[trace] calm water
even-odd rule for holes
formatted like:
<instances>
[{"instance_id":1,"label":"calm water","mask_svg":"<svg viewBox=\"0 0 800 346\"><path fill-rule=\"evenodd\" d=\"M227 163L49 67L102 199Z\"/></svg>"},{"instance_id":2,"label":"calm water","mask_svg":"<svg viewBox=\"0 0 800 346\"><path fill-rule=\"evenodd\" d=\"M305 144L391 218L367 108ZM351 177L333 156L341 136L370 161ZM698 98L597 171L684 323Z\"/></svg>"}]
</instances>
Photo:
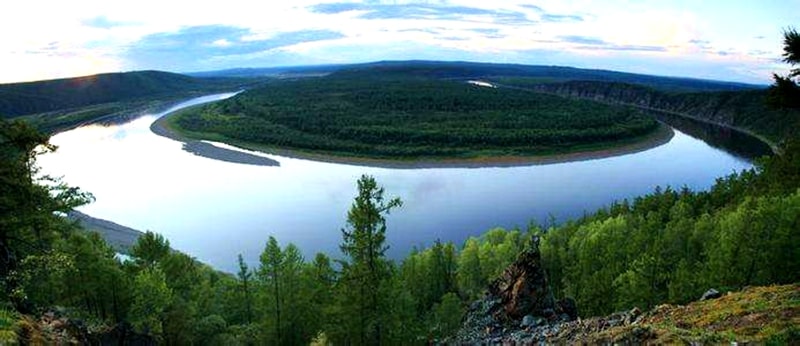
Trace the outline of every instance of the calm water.
<instances>
[{"instance_id":1,"label":"calm water","mask_svg":"<svg viewBox=\"0 0 800 346\"><path fill-rule=\"evenodd\" d=\"M45 173L63 177L64 181L94 194L97 201L79 209L87 214L138 229L159 232L169 239L172 246L220 269L233 271L237 254L242 253L250 264L255 264L269 236L273 235L283 244L294 242L309 257L320 250L336 257L347 210L355 194L355 182L361 174L371 174L386 188L387 196L399 196L406 204L388 217L389 255L396 258L404 255L415 245L427 245L438 239L458 242L494 227L526 227L531 221L543 223L552 215L558 221L578 216L614 201L647 193L659 185L707 189L717 177L751 167L748 153L723 149L725 141L712 138L705 141L678 131L669 143L647 151L604 159L523 167L392 169L346 165L264 155L281 163L278 167L254 166L224 162L197 156L183 151L181 143L154 135L148 126L162 114L143 116L126 124L107 126L92 125L58 134L50 140L59 147L58 152L41 157L39 161ZM225 98L232 94L222 94L192 100L178 107ZM693 135L713 135L715 131L692 130ZM720 131L729 138L731 133Z\"/></svg>"}]
</instances>

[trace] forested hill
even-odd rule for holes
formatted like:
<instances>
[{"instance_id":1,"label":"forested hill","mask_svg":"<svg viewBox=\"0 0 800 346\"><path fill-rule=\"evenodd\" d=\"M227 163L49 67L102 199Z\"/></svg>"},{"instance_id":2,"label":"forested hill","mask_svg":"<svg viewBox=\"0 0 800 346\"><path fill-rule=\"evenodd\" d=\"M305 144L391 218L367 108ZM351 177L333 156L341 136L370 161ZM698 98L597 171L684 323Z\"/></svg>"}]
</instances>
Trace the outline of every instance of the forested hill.
<instances>
[{"instance_id":1,"label":"forested hill","mask_svg":"<svg viewBox=\"0 0 800 346\"><path fill-rule=\"evenodd\" d=\"M143 98L171 95L181 92L209 90L218 87L228 87L238 82L230 79L203 79L172 73L156 71L136 71L138 72L112 73L72 78L9 84L0 84L0 117L9 118L30 114L40 113L105 103L137 100Z\"/></svg>"},{"instance_id":2,"label":"forested hill","mask_svg":"<svg viewBox=\"0 0 800 346\"><path fill-rule=\"evenodd\" d=\"M360 64L304 66L236 69L191 73L192 76L236 77L281 76L285 77L333 73L344 76L372 78L377 75L388 76L413 76L429 78L460 79L500 77L522 77L537 78L541 81L562 81L581 80L615 82L644 85L662 90L687 92L700 91L746 90L763 88L763 86L741 83L688 78L658 76L594 69L583 69L575 67L469 62L435 61L414 60L410 61L383 61Z\"/></svg>"},{"instance_id":3,"label":"forested hill","mask_svg":"<svg viewBox=\"0 0 800 346\"><path fill-rule=\"evenodd\" d=\"M515 87L565 96L617 104L633 105L644 108L674 113L704 121L738 128L760 135L773 142L778 142L789 137L800 129L800 112L796 109L776 109L768 106L768 89L762 89L731 91L693 92L678 93L665 91L650 87L624 83L589 81L573 81L554 83L543 83L539 80L527 78L500 78L498 82L509 87Z\"/></svg>"}]
</instances>

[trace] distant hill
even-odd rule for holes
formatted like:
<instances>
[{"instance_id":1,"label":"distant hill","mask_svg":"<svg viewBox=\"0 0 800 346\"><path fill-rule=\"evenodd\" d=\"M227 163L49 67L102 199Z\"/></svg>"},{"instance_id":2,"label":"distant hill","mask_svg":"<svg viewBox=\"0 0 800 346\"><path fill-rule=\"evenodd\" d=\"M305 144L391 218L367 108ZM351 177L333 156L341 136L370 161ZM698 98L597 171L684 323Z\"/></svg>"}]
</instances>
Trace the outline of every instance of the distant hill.
<instances>
[{"instance_id":1,"label":"distant hill","mask_svg":"<svg viewBox=\"0 0 800 346\"><path fill-rule=\"evenodd\" d=\"M283 77L322 75L331 73L353 65L343 65L333 64L331 65L290 66L278 67L254 68L237 68L221 70L196 72L186 73L186 75L199 78L220 77L248 78L259 77Z\"/></svg>"},{"instance_id":2,"label":"distant hill","mask_svg":"<svg viewBox=\"0 0 800 346\"><path fill-rule=\"evenodd\" d=\"M113 102L129 101L191 91L199 91L221 86L231 87L234 83L229 79L203 79L179 74L156 71L139 71L135 72L101 74L82 77L0 85L0 118L12 118L25 115Z\"/></svg>"},{"instance_id":3,"label":"distant hill","mask_svg":"<svg viewBox=\"0 0 800 346\"><path fill-rule=\"evenodd\" d=\"M189 75L200 77L234 77L283 76L336 73L343 76L348 75L353 77L381 75L388 76L416 76L430 78L458 79L499 77L532 77L553 81L566 81L575 80L616 82L643 85L666 91L691 92L706 91L729 91L759 89L765 86L749 84L699 79L656 76L594 69L585 69L570 67L534 65L436 61L412 60L414 61L383 61L363 64L333 65L235 69L193 73Z\"/></svg>"}]
</instances>

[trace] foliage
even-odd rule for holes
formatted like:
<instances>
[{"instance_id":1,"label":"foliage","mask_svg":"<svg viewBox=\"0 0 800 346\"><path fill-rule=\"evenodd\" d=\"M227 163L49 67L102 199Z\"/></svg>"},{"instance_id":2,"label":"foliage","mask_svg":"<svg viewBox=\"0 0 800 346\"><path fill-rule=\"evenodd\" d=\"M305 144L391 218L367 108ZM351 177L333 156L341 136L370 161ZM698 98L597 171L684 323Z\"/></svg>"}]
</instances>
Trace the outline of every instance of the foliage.
<instances>
[{"instance_id":1,"label":"foliage","mask_svg":"<svg viewBox=\"0 0 800 346\"><path fill-rule=\"evenodd\" d=\"M22 115L40 113L117 102L139 101L146 98L150 99L194 91L231 90L244 81L233 79L211 79L195 78L179 74L156 71L138 71L134 72L100 74L91 76L32 82L6 84L0 85L0 115L10 118Z\"/></svg>"},{"instance_id":2,"label":"foliage","mask_svg":"<svg viewBox=\"0 0 800 346\"><path fill-rule=\"evenodd\" d=\"M775 82L770 88L769 101L770 105L777 108L800 108L800 86L797 82L797 77L800 76L800 68L795 68L790 71L789 75L785 77L775 74L773 75ZM783 34L784 38L783 45L783 61L793 66L800 65L800 33L794 28L787 28Z\"/></svg>"},{"instance_id":3,"label":"foliage","mask_svg":"<svg viewBox=\"0 0 800 346\"><path fill-rule=\"evenodd\" d=\"M745 171L720 180L707 192L676 191L668 188L636 199L631 203L622 202L583 218L543 232L542 245L543 259L555 289L561 296L574 296L584 316L599 315L633 307L648 308L662 302L683 303L696 299L709 287L737 289L746 286L797 282L800 278L800 252L795 245L800 239L800 184L800 161L796 160L797 145L790 141L783 154L762 162L759 174Z\"/></svg>"},{"instance_id":4,"label":"foliage","mask_svg":"<svg viewBox=\"0 0 800 346\"><path fill-rule=\"evenodd\" d=\"M166 283L166 277L163 272L158 268L147 268L138 273L134 279L133 296L133 300L131 308L131 321L136 328L146 333L151 333L158 336L163 333L163 329L162 325L165 311L172 301L173 293Z\"/></svg>"},{"instance_id":5,"label":"foliage","mask_svg":"<svg viewBox=\"0 0 800 346\"><path fill-rule=\"evenodd\" d=\"M628 141L652 133L658 126L658 122L630 108L607 105L505 88L485 88L461 82L420 78L375 76L368 78L352 78L344 74L318 78L272 82L261 88L249 90L225 101L187 110L177 114L172 124L191 136L220 138L255 145L337 155L386 158L517 156L549 154Z\"/></svg>"},{"instance_id":6,"label":"foliage","mask_svg":"<svg viewBox=\"0 0 800 346\"><path fill-rule=\"evenodd\" d=\"M506 82L508 85L529 90L581 98L591 99L614 104L627 104L654 110L659 110L715 123L719 123L751 131L776 143L793 136L800 128L800 112L795 109L769 107L770 100L774 103L776 97L790 99L799 102L797 97L788 88L788 94L775 94L771 91L763 89L727 91L691 92L671 92L639 85L598 81L589 81L545 82L518 78ZM782 79L782 83L789 83L792 88L798 88L790 79ZM655 116L663 116L657 112Z\"/></svg>"},{"instance_id":7,"label":"foliage","mask_svg":"<svg viewBox=\"0 0 800 346\"><path fill-rule=\"evenodd\" d=\"M378 186L373 177L364 175L357 181L358 193L347 215L347 228L342 229L343 241L340 247L347 260L340 262L342 266L339 291L341 298L337 307L339 318L353 321L342 331L346 338L357 344L382 344L386 331L387 317L384 312L387 296L381 294L392 274L392 269L384 255L388 247L385 243L386 225L384 215L389 214L391 210L403 204L397 197L384 202L384 189ZM332 339L337 339L339 335L331 334Z\"/></svg>"},{"instance_id":8,"label":"foliage","mask_svg":"<svg viewBox=\"0 0 800 346\"><path fill-rule=\"evenodd\" d=\"M58 215L91 200L91 196L75 188L70 187L53 178L39 176L35 163L36 155L53 150L46 137L24 123L16 121L12 122L0 121L0 282L6 297L11 298L18 310L28 311L25 293L21 291L19 279L25 275L16 271L19 263L30 256L47 256L54 242L71 230L72 226L62 221Z\"/></svg>"},{"instance_id":9,"label":"foliage","mask_svg":"<svg viewBox=\"0 0 800 346\"><path fill-rule=\"evenodd\" d=\"M165 239L162 235L147 231L142 235L131 249L131 255L137 259L142 264L146 266L151 266L165 258L169 253L170 249L169 245L169 241Z\"/></svg>"},{"instance_id":10,"label":"foliage","mask_svg":"<svg viewBox=\"0 0 800 346\"><path fill-rule=\"evenodd\" d=\"M18 337L18 329L17 322L19 318L15 312L4 307L0 307L0 344L8 345L12 345L17 343Z\"/></svg>"}]
</instances>

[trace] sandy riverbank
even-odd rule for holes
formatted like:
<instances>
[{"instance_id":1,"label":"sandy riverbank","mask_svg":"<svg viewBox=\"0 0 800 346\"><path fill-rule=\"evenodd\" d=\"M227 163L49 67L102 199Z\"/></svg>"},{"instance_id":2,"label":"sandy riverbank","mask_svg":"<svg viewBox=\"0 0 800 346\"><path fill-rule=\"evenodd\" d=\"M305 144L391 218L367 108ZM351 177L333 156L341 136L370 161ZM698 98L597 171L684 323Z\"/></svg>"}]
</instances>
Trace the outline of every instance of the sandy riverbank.
<instances>
[{"instance_id":1,"label":"sandy riverbank","mask_svg":"<svg viewBox=\"0 0 800 346\"><path fill-rule=\"evenodd\" d=\"M154 122L150 128L152 132L158 135L172 139L183 143L183 150L198 156L204 157L227 162L242 164L264 166L280 166L279 162L265 157L251 154L244 152L218 147L206 142L187 138L170 129L166 124L165 118L169 115L165 115Z\"/></svg>"}]
</instances>

